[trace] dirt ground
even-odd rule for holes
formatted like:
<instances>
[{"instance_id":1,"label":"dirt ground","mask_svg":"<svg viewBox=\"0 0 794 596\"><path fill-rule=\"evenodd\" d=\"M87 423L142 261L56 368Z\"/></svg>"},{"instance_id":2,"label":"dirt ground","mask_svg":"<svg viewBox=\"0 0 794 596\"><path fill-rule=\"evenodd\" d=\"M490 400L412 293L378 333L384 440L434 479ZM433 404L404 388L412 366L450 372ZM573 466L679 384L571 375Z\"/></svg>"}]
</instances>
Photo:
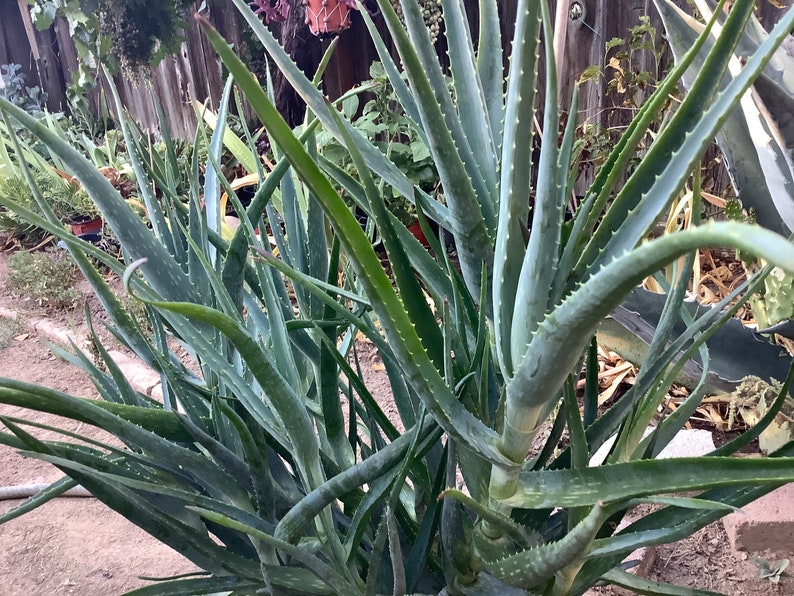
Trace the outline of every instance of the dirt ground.
<instances>
[{"instance_id":1,"label":"dirt ground","mask_svg":"<svg viewBox=\"0 0 794 596\"><path fill-rule=\"evenodd\" d=\"M141 577L163 577L196 570L191 563L92 498L57 498L34 512L0 526L0 596L61 595L76 594L91 596L115 595L145 584ZM794 578L784 578L780 585L756 578L756 569L748 557L734 555L721 524L717 522L684 541L659 547L648 575L652 579L730 595L759 596L794 593ZM95 397L96 393L89 379L80 371L52 355L45 340L21 326L16 329L0 317L0 376L37 383L85 397ZM60 472L48 464L23 457L11 449L0 446L0 487L50 482L60 478ZM7 255L0 253L0 306L39 317L45 314L34 305L10 295L5 284ZM50 313L51 318L81 335L81 312ZM64 424L53 416L24 414L40 423ZM0 405L0 415L21 416L20 409ZM20 504L20 500L0 501L0 514ZM610 594L627 593L610 588L596 588L590 594ZM379 369L377 354L367 354L374 371ZM12 332L9 339L3 343L3 328ZM77 423L65 423L69 430L77 430Z\"/></svg>"},{"instance_id":2,"label":"dirt ground","mask_svg":"<svg viewBox=\"0 0 794 596\"><path fill-rule=\"evenodd\" d=\"M0 526L0 596L72 595L105 596L120 594L148 583L138 577L164 577L196 570L190 562L93 498L58 498L36 510ZM56 358L46 345L46 340L20 325L0 353L0 377L8 377L39 384L85 397L97 397L92 384L82 371ZM49 464L21 456L12 449L0 445L0 487L53 482L63 475ZM10 296L4 284L7 256L0 252L0 306L41 316L34 305ZM51 416L24 412L25 417L33 421L60 426L72 431L78 430L78 424ZM79 312L52 315L65 327L79 332ZM0 414L8 416L23 416L22 409L1 405ZM0 501L0 514L20 504L21 500ZM9 331L9 321L4 321L3 328ZM98 430L93 436L102 436ZM40 433L45 439L49 433Z\"/></svg>"}]
</instances>

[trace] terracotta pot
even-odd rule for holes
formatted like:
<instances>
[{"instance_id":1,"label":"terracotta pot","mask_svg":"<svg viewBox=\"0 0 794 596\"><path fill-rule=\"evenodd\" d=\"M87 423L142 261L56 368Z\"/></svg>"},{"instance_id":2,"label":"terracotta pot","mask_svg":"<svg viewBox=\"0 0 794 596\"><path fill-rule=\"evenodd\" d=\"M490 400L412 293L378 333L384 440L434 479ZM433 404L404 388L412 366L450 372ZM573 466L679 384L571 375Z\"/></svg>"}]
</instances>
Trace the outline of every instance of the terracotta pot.
<instances>
[{"instance_id":1,"label":"terracotta pot","mask_svg":"<svg viewBox=\"0 0 794 596\"><path fill-rule=\"evenodd\" d=\"M101 233L103 226L103 222L102 218L90 218L86 216L74 218L70 223L73 234L77 236L88 234L97 234Z\"/></svg>"},{"instance_id":2,"label":"terracotta pot","mask_svg":"<svg viewBox=\"0 0 794 596\"><path fill-rule=\"evenodd\" d=\"M417 221L410 225L408 229L412 234L425 248L429 248L429 243L423 231L419 222Z\"/></svg>"},{"instance_id":3,"label":"terracotta pot","mask_svg":"<svg viewBox=\"0 0 794 596\"><path fill-rule=\"evenodd\" d=\"M350 26L350 8L348 4L335 0L302 0L305 7L306 15L305 21L314 35L321 36L332 35L346 29Z\"/></svg>"}]
</instances>

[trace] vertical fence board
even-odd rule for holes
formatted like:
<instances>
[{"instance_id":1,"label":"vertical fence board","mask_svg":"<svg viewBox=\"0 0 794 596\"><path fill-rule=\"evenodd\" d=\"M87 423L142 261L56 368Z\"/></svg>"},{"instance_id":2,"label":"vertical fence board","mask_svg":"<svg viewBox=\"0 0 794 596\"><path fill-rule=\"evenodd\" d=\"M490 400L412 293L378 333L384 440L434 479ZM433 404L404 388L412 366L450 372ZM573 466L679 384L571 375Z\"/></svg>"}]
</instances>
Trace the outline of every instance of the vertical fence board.
<instances>
[{"instance_id":1,"label":"vertical fence board","mask_svg":"<svg viewBox=\"0 0 794 596\"><path fill-rule=\"evenodd\" d=\"M206 101L215 110L224 84L223 72L215 53L192 18L184 31L185 41L177 54L164 60L153 70L150 83L136 85L123 75L115 78L123 101L131 114L146 130L157 131L159 124L151 96L154 92L159 98L172 134L177 137L191 139L195 129L195 115L189 100ZM608 95L606 86L611 75L609 66L604 64L604 44L613 37L626 38L630 27L637 24L641 15L647 14L658 31L657 42L662 43L662 29L651 0L570 0L571 4L577 4L584 10L584 18L568 22L560 99L561 106L566 109L569 104L573 86L584 69L595 64L605 76L582 87L580 97L580 121L586 119L595 124L620 127L626 124L629 115L613 109L622 99ZM27 85L41 84L50 95L49 107L57 111L65 107L65 89L77 68L77 57L66 23L59 20L50 31L34 32L32 45L26 34L18 0L3 0L0 4L0 63L20 63L28 77ZM358 15L354 15L352 28L344 33L326 76L324 90L331 98L336 97L352 85L368 77L369 65L377 56ZM242 44L241 20L230 0L216 0L207 4L205 15L236 49ZM779 17L781 10L768 0L759 0L758 16L768 29ZM517 0L498 0L502 17L514 14ZM476 0L466 0L474 37L477 33ZM512 36L511 18L504 18L503 33L504 47L509 48ZM635 68L651 70L651 56L640 52ZM687 8L687 0L675 0L678 5ZM439 52L445 59L443 40L439 45ZM95 109L99 103L95 96L91 101ZM551 11L554 15L556 2L552 0Z\"/></svg>"}]
</instances>

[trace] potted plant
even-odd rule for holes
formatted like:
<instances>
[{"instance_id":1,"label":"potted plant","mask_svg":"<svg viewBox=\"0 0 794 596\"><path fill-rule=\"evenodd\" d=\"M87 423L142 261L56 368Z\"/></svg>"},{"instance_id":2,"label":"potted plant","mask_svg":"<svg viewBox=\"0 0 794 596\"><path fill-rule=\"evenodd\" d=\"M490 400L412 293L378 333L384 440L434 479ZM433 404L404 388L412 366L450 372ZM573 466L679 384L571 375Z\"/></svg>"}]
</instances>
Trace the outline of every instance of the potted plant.
<instances>
[{"instance_id":1,"label":"potted plant","mask_svg":"<svg viewBox=\"0 0 794 596\"><path fill-rule=\"evenodd\" d=\"M53 183L48 187L48 191L45 195L55 212L62 221L70 226L73 234L79 237L101 234L103 227L103 221L96 206L79 182L71 176L63 172L56 170L57 177L53 177Z\"/></svg>"},{"instance_id":2,"label":"potted plant","mask_svg":"<svg viewBox=\"0 0 794 596\"><path fill-rule=\"evenodd\" d=\"M302 0L302 5L305 9L305 22L313 34L317 36L328 36L336 34L350 27L350 10L356 7L354 0ZM287 19L290 9L289 3L285 0L255 0L249 3L256 15L263 19L266 24L274 22L279 23L283 22Z\"/></svg>"},{"instance_id":3,"label":"potted plant","mask_svg":"<svg viewBox=\"0 0 794 596\"><path fill-rule=\"evenodd\" d=\"M313 35L321 36L334 35L350 27L350 12L351 8L355 8L355 4L351 3L346 0L301 0L306 12L306 17L305 21Z\"/></svg>"}]
</instances>

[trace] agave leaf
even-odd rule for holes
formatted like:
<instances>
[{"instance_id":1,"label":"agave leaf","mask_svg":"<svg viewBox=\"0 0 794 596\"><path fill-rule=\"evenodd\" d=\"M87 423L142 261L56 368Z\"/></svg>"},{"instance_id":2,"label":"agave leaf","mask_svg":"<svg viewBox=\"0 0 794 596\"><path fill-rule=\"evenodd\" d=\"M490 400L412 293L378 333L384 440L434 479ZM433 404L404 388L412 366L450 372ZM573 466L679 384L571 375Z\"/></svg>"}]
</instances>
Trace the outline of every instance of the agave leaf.
<instances>
[{"instance_id":1,"label":"agave leaf","mask_svg":"<svg viewBox=\"0 0 794 596\"><path fill-rule=\"evenodd\" d=\"M710 386L729 392L743 377L752 374L766 378L783 379L791 362L791 357L780 357L780 349L745 327L738 321L728 320L708 342L711 360ZM632 337L639 337L646 345L651 339L653 330L656 326L664 300L664 295L654 294L636 287L610 316L623 327L629 330L631 337L613 326L605 337L611 337L609 344L613 349ZM684 369L688 379L695 380L700 374L700 366L693 362ZM705 309L688 301L684 306L695 316ZM679 336L686 328L681 321L674 326L674 335ZM635 355L639 362L643 357L641 353Z\"/></svg>"}]
</instances>

